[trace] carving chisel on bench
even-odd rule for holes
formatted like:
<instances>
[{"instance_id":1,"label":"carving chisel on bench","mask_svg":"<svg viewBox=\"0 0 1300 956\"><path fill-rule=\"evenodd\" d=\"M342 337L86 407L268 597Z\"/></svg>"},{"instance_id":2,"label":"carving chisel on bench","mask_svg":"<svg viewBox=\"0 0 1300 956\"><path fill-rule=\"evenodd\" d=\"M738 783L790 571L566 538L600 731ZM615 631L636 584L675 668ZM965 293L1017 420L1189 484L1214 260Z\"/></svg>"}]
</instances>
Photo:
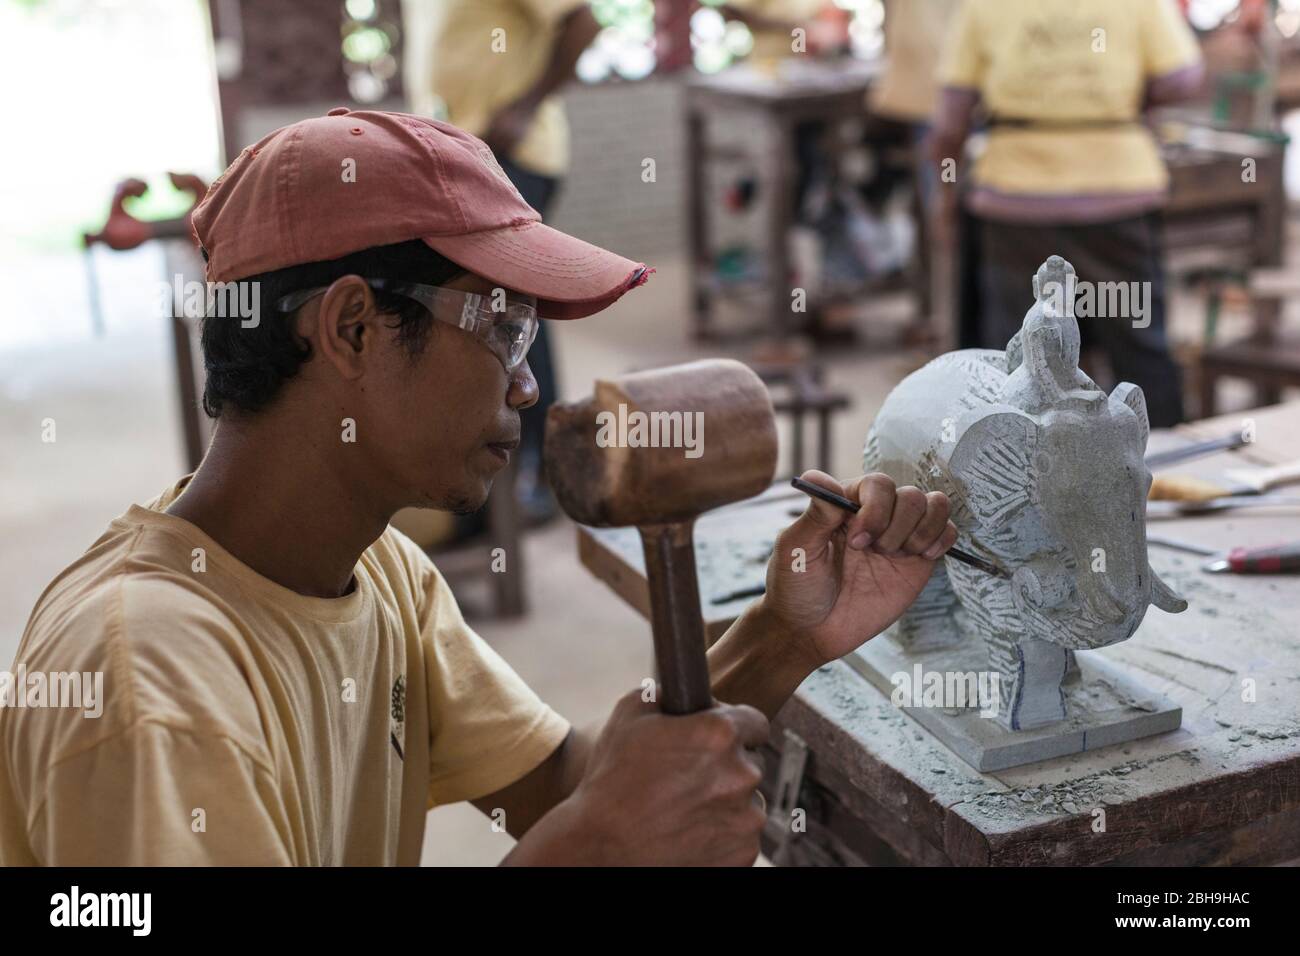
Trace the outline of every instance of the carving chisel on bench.
<instances>
[{"instance_id":1,"label":"carving chisel on bench","mask_svg":"<svg viewBox=\"0 0 1300 956\"><path fill-rule=\"evenodd\" d=\"M1160 546L1209 557L1213 559L1202 565L1202 570L1213 573L1261 574L1300 572L1300 542L1254 548L1236 547L1226 551L1156 535L1147 535L1148 545Z\"/></svg>"},{"instance_id":2,"label":"carving chisel on bench","mask_svg":"<svg viewBox=\"0 0 1300 956\"><path fill-rule=\"evenodd\" d=\"M1148 468L1153 471L1171 464L1201 457L1220 451L1231 451L1248 443L1239 430L1221 438L1200 441L1163 451L1150 453L1145 456L1145 462Z\"/></svg>"},{"instance_id":3,"label":"carving chisel on bench","mask_svg":"<svg viewBox=\"0 0 1300 956\"><path fill-rule=\"evenodd\" d=\"M1289 544L1248 549L1243 547L1233 548L1222 556L1205 564L1203 570L1213 573L1262 574L1281 573L1300 573L1300 542Z\"/></svg>"},{"instance_id":4,"label":"carving chisel on bench","mask_svg":"<svg viewBox=\"0 0 1300 956\"><path fill-rule=\"evenodd\" d=\"M1207 479L1184 475L1162 475L1155 477L1149 495L1151 501L1161 500L1184 502L1200 502L1225 498L1259 496L1283 486L1300 483L1300 460L1274 466L1227 470L1224 474L1226 480Z\"/></svg>"}]
</instances>

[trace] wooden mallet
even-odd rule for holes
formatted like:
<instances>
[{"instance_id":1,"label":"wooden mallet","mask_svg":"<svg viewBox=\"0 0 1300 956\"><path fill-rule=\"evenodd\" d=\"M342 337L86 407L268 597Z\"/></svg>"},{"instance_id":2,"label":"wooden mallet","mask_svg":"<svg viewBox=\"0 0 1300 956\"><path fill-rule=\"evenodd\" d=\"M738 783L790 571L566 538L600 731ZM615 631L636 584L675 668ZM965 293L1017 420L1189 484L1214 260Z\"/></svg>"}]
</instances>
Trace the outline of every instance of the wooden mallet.
<instances>
[{"instance_id":1,"label":"wooden mallet","mask_svg":"<svg viewBox=\"0 0 1300 956\"><path fill-rule=\"evenodd\" d=\"M552 405L548 412L545 445L545 471L561 508L576 522L597 527L636 526L643 540L661 709L668 714L685 714L708 708L712 703L693 544L693 522L704 511L760 494L773 480L777 458L777 439L773 409L767 389L753 370L734 360L707 360L597 381L591 399Z\"/></svg>"}]
</instances>

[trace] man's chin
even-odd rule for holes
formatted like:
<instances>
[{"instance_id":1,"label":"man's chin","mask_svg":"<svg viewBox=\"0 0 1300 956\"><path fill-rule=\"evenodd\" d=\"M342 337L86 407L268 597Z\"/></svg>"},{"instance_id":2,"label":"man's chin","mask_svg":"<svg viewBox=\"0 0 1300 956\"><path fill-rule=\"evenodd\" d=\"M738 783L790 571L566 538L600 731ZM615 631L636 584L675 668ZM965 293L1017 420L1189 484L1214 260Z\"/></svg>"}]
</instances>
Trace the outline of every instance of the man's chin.
<instances>
[{"instance_id":1,"label":"man's chin","mask_svg":"<svg viewBox=\"0 0 1300 956\"><path fill-rule=\"evenodd\" d=\"M440 509L459 515L471 514L480 510L486 505L492 483L491 479L487 479L484 483L481 492L474 494L464 494L451 497Z\"/></svg>"}]
</instances>

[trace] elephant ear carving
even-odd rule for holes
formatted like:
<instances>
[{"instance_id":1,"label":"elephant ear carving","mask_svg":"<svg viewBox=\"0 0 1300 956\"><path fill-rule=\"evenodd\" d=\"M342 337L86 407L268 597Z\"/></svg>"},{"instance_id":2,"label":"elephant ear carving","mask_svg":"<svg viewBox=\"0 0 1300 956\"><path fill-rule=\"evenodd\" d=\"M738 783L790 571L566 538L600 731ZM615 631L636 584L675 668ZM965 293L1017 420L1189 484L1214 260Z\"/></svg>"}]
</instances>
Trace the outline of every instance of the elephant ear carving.
<instances>
[{"instance_id":1,"label":"elephant ear carving","mask_svg":"<svg viewBox=\"0 0 1300 956\"><path fill-rule=\"evenodd\" d=\"M1148 438L1150 429L1148 415L1144 395L1140 387L1131 383L1124 382L1117 385L1110 395L1111 401L1118 401L1132 410L1140 423L1142 438L1144 446Z\"/></svg>"},{"instance_id":2,"label":"elephant ear carving","mask_svg":"<svg viewBox=\"0 0 1300 956\"><path fill-rule=\"evenodd\" d=\"M878 470L880 465L879 440L874 426L869 433L864 448L863 458L864 468L864 474Z\"/></svg>"},{"instance_id":3,"label":"elephant ear carving","mask_svg":"<svg viewBox=\"0 0 1300 956\"><path fill-rule=\"evenodd\" d=\"M1032 502L1038 469L1036 458L1037 424L1024 413L1008 411L988 414L976 420L967 427L949 459L949 470L964 493L966 504L984 526L998 525Z\"/></svg>"},{"instance_id":4,"label":"elephant ear carving","mask_svg":"<svg viewBox=\"0 0 1300 956\"><path fill-rule=\"evenodd\" d=\"M1008 342L1005 351L1005 372L1009 375L1021 366L1023 359L1022 330L1017 331Z\"/></svg>"}]
</instances>

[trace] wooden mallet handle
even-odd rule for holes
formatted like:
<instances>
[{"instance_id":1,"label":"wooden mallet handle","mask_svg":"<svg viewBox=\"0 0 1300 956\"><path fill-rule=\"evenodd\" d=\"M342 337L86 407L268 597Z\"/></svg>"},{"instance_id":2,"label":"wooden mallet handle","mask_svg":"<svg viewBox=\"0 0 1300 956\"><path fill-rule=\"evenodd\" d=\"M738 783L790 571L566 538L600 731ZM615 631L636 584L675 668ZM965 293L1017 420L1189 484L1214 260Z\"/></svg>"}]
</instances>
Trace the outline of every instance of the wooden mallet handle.
<instances>
[{"instance_id":1,"label":"wooden mallet handle","mask_svg":"<svg viewBox=\"0 0 1300 956\"><path fill-rule=\"evenodd\" d=\"M654 650L659 674L658 698L662 712L677 715L693 713L713 706L705 643L705 632L699 599L693 540L693 520L665 524L638 527L643 544L649 591Z\"/></svg>"}]
</instances>

